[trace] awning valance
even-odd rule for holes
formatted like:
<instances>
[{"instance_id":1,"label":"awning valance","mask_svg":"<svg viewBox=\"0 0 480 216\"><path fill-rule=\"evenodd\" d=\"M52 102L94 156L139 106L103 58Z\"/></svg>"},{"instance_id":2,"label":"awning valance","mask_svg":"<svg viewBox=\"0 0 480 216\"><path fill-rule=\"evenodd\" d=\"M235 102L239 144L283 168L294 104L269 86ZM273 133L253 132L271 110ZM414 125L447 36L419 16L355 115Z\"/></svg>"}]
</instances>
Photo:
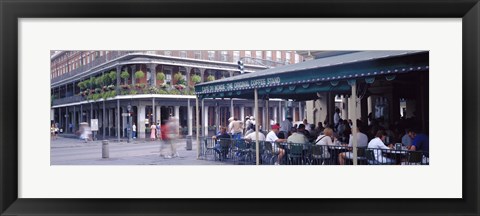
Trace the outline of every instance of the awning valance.
<instances>
[{"instance_id":1,"label":"awning valance","mask_svg":"<svg viewBox=\"0 0 480 216\"><path fill-rule=\"evenodd\" d=\"M308 61L296 64L279 67L209 82L199 84L195 86L196 94L201 98L253 98L253 89L259 89L259 95L267 95L271 98L290 98L294 95L297 100L303 100L315 98L317 92L345 92L349 90L348 80L365 80L365 82L370 83L377 79L383 79L390 80L395 78L398 74L415 72L428 71L429 65L429 56L428 51L362 51L347 54Z\"/></svg>"}]
</instances>

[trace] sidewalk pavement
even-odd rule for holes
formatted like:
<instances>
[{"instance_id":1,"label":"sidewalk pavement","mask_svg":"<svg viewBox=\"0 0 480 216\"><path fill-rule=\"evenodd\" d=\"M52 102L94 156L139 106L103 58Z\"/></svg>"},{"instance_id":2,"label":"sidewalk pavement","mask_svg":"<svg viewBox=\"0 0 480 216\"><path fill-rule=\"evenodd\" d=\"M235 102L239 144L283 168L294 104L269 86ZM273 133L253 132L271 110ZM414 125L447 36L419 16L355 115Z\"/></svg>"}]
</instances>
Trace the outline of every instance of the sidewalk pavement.
<instances>
[{"instance_id":1,"label":"sidewalk pavement","mask_svg":"<svg viewBox=\"0 0 480 216\"><path fill-rule=\"evenodd\" d=\"M197 160L196 140L192 140L192 150L186 150L186 139L177 139L175 143L179 157L169 158L160 157L160 144L163 142L159 140L154 141L138 140L133 140L131 143L111 141L109 143L109 158L102 158L102 141L100 140L85 142L77 138L66 138L61 136L57 139L51 141L51 165L226 165L218 161ZM167 152L170 148L166 148Z\"/></svg>"}]
</instances>

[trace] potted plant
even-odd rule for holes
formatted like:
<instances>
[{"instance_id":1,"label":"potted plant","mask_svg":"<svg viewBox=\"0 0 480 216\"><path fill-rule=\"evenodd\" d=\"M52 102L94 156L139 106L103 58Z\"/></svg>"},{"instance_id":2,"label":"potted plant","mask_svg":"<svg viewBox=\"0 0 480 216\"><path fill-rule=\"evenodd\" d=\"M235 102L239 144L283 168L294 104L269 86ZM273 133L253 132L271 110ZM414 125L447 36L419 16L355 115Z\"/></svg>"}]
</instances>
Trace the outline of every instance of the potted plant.
<instances>
[{"instance_id":1,"label":"potted plant","mask_svg":"<svg viewBox=\"0 0 480 216\"><path fill-rule=\"evenodd\" d=\"M135 72L135 77L137 80L138 83L140 79L144 78L145 74L143 71L139 70L140 71Z\"/></svg>"},{"instance_id":2,"label":"potted plant","mask_svg":"<svg viewBox=\"0 0 480 216\"><path fill-rule=\"evenodd\" d=\"M124 85L127 85L128 83L128 79L130 76L128 72L127 71L123 71L120 75L120 76L124 81Z\"/></svg>"},{"instance_id":3,"label":"potted plant","mask_svg":"<svg viewBox=\"0 0 480 216\"><path fill-rule=\"evenodd\" d=\"M165 74L163 72L159 72L158 74L157 72L156 79L156 80L160 82L160 84L163 84L165 79Z\"/></svg>"},{"instance_id":4,"label":"potted plant","mask_svg":"<svg viewBox=\"0 0 480 216\"><path fill-rule=\"evenodd\" d=\"M115 84L116 84L116 78L117 76L115 71L111 71L108 75L112 85Z\"/></svg>"},{"instance_id":5,"label":"potted plant","mask_svg":"<svg viewBox=\"0 0 480 216\"><path fill-rule=\"evenodd\" d=\"M198 75L196 74L191 77L191 81L193 84L194 85L201 82L201 77Z\"/></svg>"},{"instance_id":6,"label":"potted plant","mask_svg":"<svg viewBox=\"0 0 480 216\"><path fill-rule=\"evenodd\" d=\"M214 81L215 79L216 78L212 75L210 75L207 77L207 81Z\"/></svg>"}]
</instances>

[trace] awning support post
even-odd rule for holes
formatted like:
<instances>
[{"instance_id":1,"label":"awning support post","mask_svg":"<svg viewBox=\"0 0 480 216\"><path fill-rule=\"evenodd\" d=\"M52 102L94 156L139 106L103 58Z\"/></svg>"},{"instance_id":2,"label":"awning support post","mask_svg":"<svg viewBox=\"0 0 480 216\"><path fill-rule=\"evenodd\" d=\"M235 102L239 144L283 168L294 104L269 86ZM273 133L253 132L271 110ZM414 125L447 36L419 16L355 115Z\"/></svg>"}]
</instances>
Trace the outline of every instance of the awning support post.
<instances>
[{"instance_id":1,"label":"awning support post","mask_svg":"<svg viewBox=\"0 0 480 216\"><path fill-rule=\"evenodd\" d=\"M199 133L200 135L199 130L199 103L198 96L196 96L196 135L197 151L197 159L199 159L200 155L200 146L201 144L200 145Z\"/></svg>"},{"instance_id":2,"label":"awning support post","mask_svg":"<svg viewBox=\"0 0 480 216\"><path fill-rule=\"evenodd\" d=\"M259 126L258 121L255 125L255 129L256 143L256 165L257 165L261 164L259 162ZM256 87L254 90L254 116L258 118L258 91Z\"/></svg>"},{"instance_id":3,"label":"awning support post","mask_svg":"<svg viewBox=\"0 0 480 216\"><path fill-rule=\"evenodd\" d=\"M350 106L353 109L350 111L352 114L352 120L353 126L352 130L352 134L353 160L353 165L357 165L357 118L356 107L357 101L356 84L356 80L352 80L354 81L349 81L349 83L351 86L351 95L352 99L351 102L352 102Z\"/></svg>"}]
</instances>

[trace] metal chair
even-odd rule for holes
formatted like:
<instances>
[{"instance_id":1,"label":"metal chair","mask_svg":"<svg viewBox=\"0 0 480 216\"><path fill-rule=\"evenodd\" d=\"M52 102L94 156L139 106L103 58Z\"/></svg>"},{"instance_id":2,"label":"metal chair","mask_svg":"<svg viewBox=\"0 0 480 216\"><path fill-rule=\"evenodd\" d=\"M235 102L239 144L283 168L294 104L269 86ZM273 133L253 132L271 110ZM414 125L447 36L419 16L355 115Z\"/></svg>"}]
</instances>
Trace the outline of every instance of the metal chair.
<instances>
[{"instance_id":1,"label":"metal chair","mask_svg":"<svg viewBox=\"0 0 480 216\"><path fill-rule=\"evenodd\" d=\"M250 151L251 150L247 148L247 143L243 140L241 141L236 141L235 144L236 147L232 150L233 155L234 163L235 164L242 159L243 159L244 163L246 163L246 160Z\"/></svg>"},{"instance_id":2,"label":"metal chair","mask_svg":"<svg viewBox=\"0 0 480 216\"><path fill-rule=\"evenodd\" d=\"M262 160L263 160L262 164L266 164L273 165L276 157L277 156L274 151L273 148L272 143L270 142L264 142L264 150L262 156Z\"/></svg>"},{"instance_id":3,"label":"metal chair","mask_svg":"<svg viewBox=\"0 0 480 216\"><path fill-rule=\"evenodd\" d=\"M218 160L217 159L215 148L215 141L217 140L210 138L204 138L204 143L205 149L203 155L204 159L207 160L208 160L208 156L209 154L213 156L214 160Z\"/></svg>"},{"instance_id":4,"label":"metal chair","mask_svg":"<svg viewBox=\"0 0 480 216\"><path fill-rule=\"evenodd\" d=\"M311 163L309 164L316 165L322 165L324 159L323 158L323 147L319 145L313 145L311 149Z\"/></svg>"},{"instance_id":5,"label":"metal chair","mask_svg":"<svg viewBox=\"0 0 480 216\"><path fill-rule=\"evenodd\" d=\"M303 144L290 144L290 146L288 154L288 160L289 164L294 164L294 160L296 163L297 164L302 164L304 163L303 156Z\"/></svg>"},{"instance_id":6,"label":"metal chair","mask_svg":"<svg viewBox=\"0 0 480 216\"><path fill-rule=\"evenodd\" d=\"M371 149L366 149L365 152L366 159L368 164L371 165L378 165L380 164L375 158L374 152L373 151L375 150Z\"/></svg>"},{"instance_id":7,"label":"metal chair","mask_svg":"<svg viewBox=\"0 0 480 216\"><path fill-rule=\"evenodd\" d=\"M407 156L406 161L407 165L420 165L422 164L423 154L421 151L409 151L407 154Z\"/></svg>"}]
</instances>

